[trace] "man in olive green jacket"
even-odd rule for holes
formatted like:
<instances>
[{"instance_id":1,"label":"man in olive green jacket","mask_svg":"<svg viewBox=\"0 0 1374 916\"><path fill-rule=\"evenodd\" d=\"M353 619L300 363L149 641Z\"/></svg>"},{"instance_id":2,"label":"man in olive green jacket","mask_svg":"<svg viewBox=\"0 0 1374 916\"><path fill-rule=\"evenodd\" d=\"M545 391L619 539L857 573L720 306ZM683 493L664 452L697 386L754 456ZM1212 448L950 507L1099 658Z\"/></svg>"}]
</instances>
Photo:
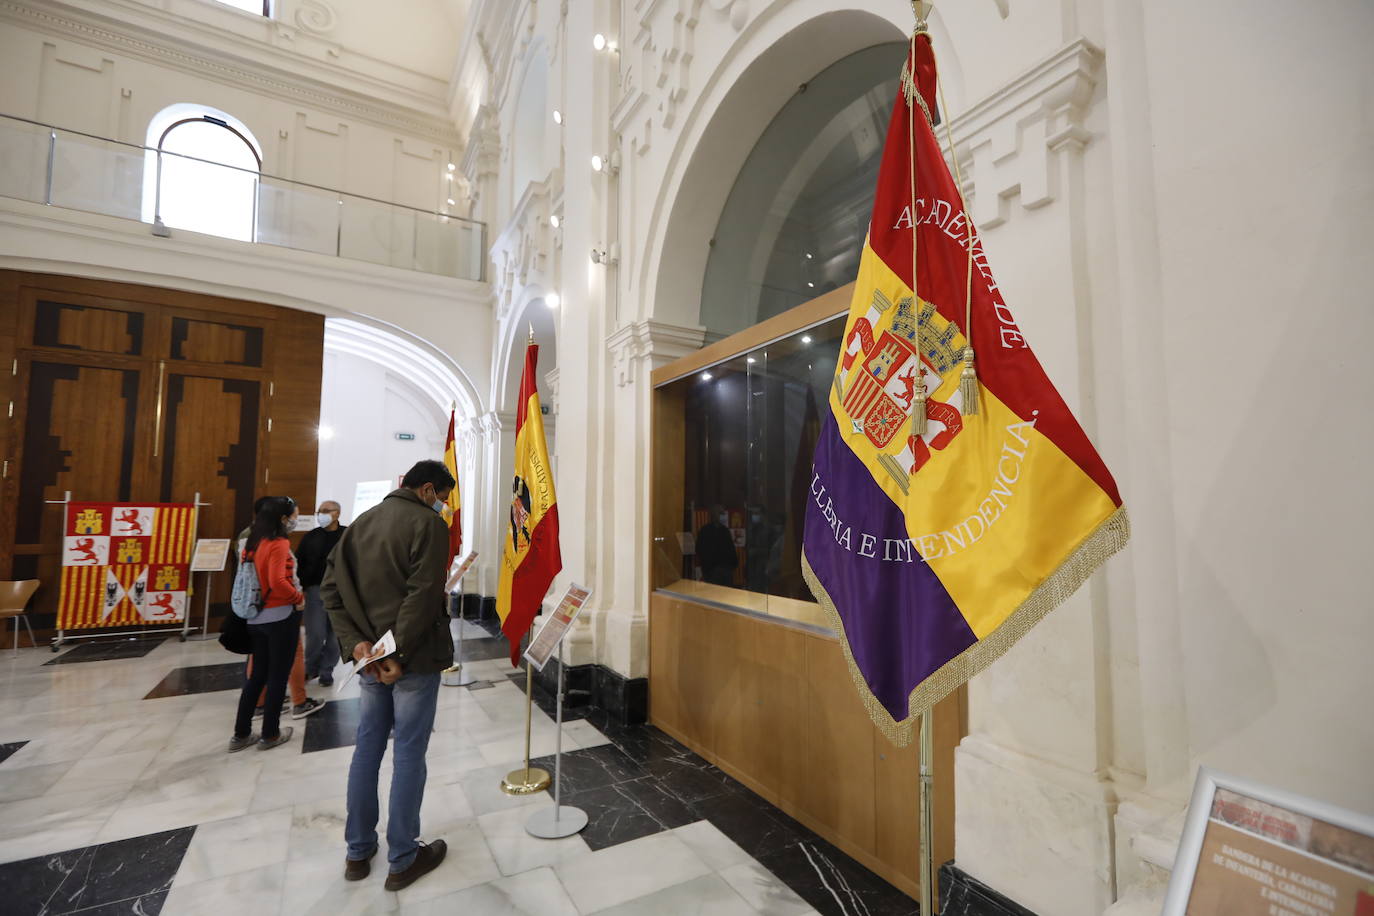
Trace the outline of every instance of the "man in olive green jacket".
<instances>
[{"instance_id":1,"label":"man in olive green jacket","mask_svg":"<svg viewBox=\"0 0 1374 916\"><path fill-rule=\"evenodd\" d=\"M389 735L394 733L393 767L387 831L389 869L386 890L398 891L439 865L447 852L444 840L420 844L420 810L426 779L425 756L435 717L441 671L452 664L454 652L444 596L448 556L448 531L439 512L456 482L441 462L429 460L417 463L405 476L400 487L349 525L328 558L320 592L344 657L362 660L389 629L394 633L396 654L366 667L360 675L361 706L358 733L348 779L345 879L358 881L367 876L378 845L378 773Z\"/></svg>"}]
</instances>

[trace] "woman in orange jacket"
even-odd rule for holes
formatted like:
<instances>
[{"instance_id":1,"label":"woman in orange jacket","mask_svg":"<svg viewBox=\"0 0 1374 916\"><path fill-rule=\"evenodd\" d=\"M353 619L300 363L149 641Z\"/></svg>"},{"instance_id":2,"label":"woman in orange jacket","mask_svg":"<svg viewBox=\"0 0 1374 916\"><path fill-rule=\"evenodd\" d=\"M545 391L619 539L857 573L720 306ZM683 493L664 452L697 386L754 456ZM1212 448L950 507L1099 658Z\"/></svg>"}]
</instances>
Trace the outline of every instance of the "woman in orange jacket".
<instances>
[{"instance_id":1,"label":"woman in orange jacket","mask_svg":"<svg viewBox=\"0 0 1374 916\"><path fill-rule=\"evenodd\" d=\"M261 611L247 622L253 648L251 671L242 689L229 751L236 752L256 743L261 751L275 747L291 739L292 728L280 728L281 708L289 674L298 649L301 612L305 599L296 578L295 561L287 535L294 529L297 512L295 501L288 497L270 497L262 500L242 555L242 560L253 562L257 571L262 600ZM266 690L261 738L251 733L254 708L264 686Z\"/></svg>"}]
</instances>

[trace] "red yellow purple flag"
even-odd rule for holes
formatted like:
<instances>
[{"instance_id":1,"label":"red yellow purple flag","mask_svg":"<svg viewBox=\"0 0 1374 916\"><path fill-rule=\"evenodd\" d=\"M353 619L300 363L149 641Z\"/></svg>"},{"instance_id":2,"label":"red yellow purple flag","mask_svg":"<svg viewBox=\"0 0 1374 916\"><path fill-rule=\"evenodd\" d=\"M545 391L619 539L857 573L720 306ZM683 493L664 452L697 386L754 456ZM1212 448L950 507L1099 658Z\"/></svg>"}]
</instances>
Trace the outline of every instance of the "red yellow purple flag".
<instances>
[{"instance_id":1,"label":"red yellow purple flag","mask_svg":"<svg viewBox=\"0 0 1374 916\"><path fill-rule=\"evenodd\" d=\"M1037 361L1004 301L931 125L936 105L936 69L929 37L919 26L905 67L885 146L871 220L833 383L815 451L803 539L803 573L841 640L859 692L875 723L898 745L911 741L913 719L998 658L1050 611L1068 598L1106 558L1124 546L1130 533L1127 516L1113 478Z\"/></svg>"},{"instance_id":2,"label":"red yellow purple flag","mask_svg":"<svg viewBox=\"0 0 1374 916\"><path fill-rule=\"evenodd\" d=\"M527 347L517 410L514 472L508 532L504 547L496 608L503 632L511 644L511 664L518 664L521 640L538 614L543 599L561 567L556 497L544 431L536 378L538 346L531 342Z\"/></svg>"},{"instance_id":3,"label":"red yellow purple flag","mask_svg":"<svg viewBox=\"0 0 1374 916\"><path fill-rule=\"evenodd\" d=\"M453 560L461 550L462 544L461 509L461 488L457 467L455 434L456 418L456 407L451 412L447 435L444 456L444 465L452 476L455 483L443 508L442 516L449 529L448 565L452 564Z\"/></svg>"}]
</instances>

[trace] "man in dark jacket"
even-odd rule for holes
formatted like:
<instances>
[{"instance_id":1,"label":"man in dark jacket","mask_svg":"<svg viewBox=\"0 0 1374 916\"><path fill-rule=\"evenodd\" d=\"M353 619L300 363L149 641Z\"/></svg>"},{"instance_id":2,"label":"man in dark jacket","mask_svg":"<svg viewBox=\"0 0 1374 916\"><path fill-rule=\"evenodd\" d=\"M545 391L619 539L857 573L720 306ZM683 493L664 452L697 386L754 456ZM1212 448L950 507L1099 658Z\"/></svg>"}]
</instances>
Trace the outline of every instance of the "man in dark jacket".
<instances>
[{"instance_id":1,"label":"man in dark jacket","mask_svg":"<svg viewBox=\"0 0 1374 916\"><path fill-rule=\"evenodd\" d=\"M448 558L448 531L439 513L456 482L440 461L420 461L404 476L401 487L353 521L328 557L321 593L344 657L361 661L389 629L395 635L396 654L366 667L361 674L360 720L348 780L345 879L358 881L367 876L378 845L378 773L389 735L394 731L393 769L387 830L389 873L384 888L397 892L439 865L447 852L444 840L419 844L421 806L427 774L425 756L435 717L441 672L453 663L454 652L444 597Z\"/></svg>"},{"instance_id":2,"label":"man in dark jacket","mask_svg":"<svg viewBox=\"0 0 1374 916\"><path fill-rule=\"evenodd\" d=\"M318 676L320 685L329 686L333 684L333 671L339 660L339 649L320 592L327 558L347 527L339 524L341 507L336 501L326 500L319 503L317 510L317 527L304 534L296 553L299 579L305 594L304 622L306 633L304 652L305 679L310 680Z\"/></svg>"}]
</instances>

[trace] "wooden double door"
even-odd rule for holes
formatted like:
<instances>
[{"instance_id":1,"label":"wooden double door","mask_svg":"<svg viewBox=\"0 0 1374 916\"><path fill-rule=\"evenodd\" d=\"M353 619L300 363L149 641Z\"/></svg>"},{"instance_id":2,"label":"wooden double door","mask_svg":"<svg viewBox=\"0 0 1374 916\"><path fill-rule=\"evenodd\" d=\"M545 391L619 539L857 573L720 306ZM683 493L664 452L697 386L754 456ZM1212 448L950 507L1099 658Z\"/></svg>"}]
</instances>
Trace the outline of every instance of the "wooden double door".
<instances>
[{"instance_id":1,"label":"wooden double door","mask_svg":"<svg viewBox=\"0 0 1374 916\"><path fill-rule=\"evenodd\" d=\"M279 490L304 502L313 502L323 322L320 316L195 294L37 275L5 275L10 343L10 437L4 481L6 504L0 519L1 577L43 580L37 600L38 624L50 626L58 592L63 494L79 501L190 502L200 497L199 537L232 537L250 518L255 497ZM273 432L278 389L285 387L292 403L285 406L290 428ZM272 486L273 454L294 459ZM229 577L219 576L211 592L216 601L226 600ZM291 375L285 386L278 384L279 361Z\"/></svg>"}]
</instances>

